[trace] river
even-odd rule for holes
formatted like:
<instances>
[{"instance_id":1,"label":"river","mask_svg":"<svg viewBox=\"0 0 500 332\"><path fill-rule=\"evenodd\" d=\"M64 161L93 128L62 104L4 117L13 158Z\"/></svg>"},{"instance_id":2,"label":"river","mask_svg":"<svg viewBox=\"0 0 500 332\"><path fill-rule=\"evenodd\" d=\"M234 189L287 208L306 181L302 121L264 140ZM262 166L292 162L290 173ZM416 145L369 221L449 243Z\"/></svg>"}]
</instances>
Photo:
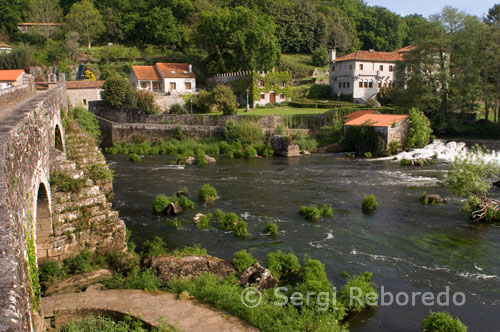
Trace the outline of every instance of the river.
<instances>
[{"instance_id":1,"label":"river","mask_svg":"<svg viewBox=\"0 0 500 332\"><path fill-rule=\"evenodd\" d=\"M379 289L383 286L386 292L432 292L436 294L450 288L450 293L463 292L467 300L463 306L427 307L417 298L415 305L397 306L380 306L373 312L356 317L350 321L350 331L420 331L421 320L431 311L445 310L458 317L469 327L469 331L498 331L500 324L500 224L474 224L460 210L461 202L439 186L437 178L447 164L440 159L438 165L423 167L405 167L392 160L350 159L331 154L313 155L297 158L262 158L250 160L234 160L219 158L216 164L201 168L195 166L177 167L168 165L170 158L165 156L144 156L142 163L131 163L123 156L106 156L115 173L114 185L115 197L114 206L133 233L133 239L138 245L155 236L161 236L170 248L199 244L215 256L230 259L235 251L245 248L264 261L266 253L277 250L292 251L300 258L309 257L317 259L324 263L330 279L339 289L346 281L341 272L355 274L365 271L373 272L373 280ZM149 206L157 194L171 195L184 185L188 188L195 202L198 189L205 183L213 184L220 197L215 204L196 206L196 211L209 212L217 208L239 214L248 222L249 238L241 239L218 229L199 231L192 222L187 222L178 230L165 222L166 218L153 215ZM335 217L320 220L316 223L308 223L298 213L299 206L325 203L334 207ZM417 200L423 191L440 194L448 201L445 205L425 206ZM361 210L361 201L364 194L374 194L380 204L373 214L364 214ZM268 221L275 221L281 230L276 239L261 233ZM184 218L191 220L195 211L183 214Z\"/></svg>"}]
</instances>

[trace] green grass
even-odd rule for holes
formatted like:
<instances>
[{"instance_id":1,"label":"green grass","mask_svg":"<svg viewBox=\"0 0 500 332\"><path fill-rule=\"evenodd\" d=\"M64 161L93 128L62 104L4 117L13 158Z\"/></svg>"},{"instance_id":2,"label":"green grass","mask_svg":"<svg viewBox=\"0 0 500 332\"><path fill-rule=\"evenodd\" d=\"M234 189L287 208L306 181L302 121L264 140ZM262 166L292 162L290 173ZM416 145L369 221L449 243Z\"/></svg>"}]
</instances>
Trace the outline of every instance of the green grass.
<instances>
[{"instance_id":1,"label":"green grass","mask_svg":"<svg viewBox=\"0 0 500 332\"><path fill-rule=\"evenodd\" d=\"M309 115L318 114L322 114L328 111L328 109L308 108L294 108L287 106L276 106L278 107L264 108L252 108L249 112L245 112L245 108L239 108L237 111L237 115L246 116L258 116L281 115L296 115L300 114L300 115L304 114ZM222 115L222 112L212 112L214 113L202 114L207 115L213 116Z\"/></svg>"}]
</instances>

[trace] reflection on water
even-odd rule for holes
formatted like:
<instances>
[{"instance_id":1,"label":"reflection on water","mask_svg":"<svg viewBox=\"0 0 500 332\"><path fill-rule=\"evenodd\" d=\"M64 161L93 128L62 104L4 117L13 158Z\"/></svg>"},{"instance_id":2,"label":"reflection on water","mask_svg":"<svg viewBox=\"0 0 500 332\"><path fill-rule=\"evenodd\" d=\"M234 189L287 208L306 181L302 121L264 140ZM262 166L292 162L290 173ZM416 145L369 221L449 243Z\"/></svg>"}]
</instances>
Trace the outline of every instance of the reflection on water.
<instances>
[{"instance_id":1,"label":"reflection on water","mask_svg":"<svg viewBox=\"0 0 500 332\"><path fill-rule=\"evenodd\" d=\"M134 240L139 244L154 236L162 236L170 248L199 243L215 256L230 259L235 251L245 248L262 260L268 252L278 250L292 251L299 257L307 256L321 260L325 264L328 275L338 288L344 283L343 270L353 274L365 271L373 272L375 284L393 292L431 291L438 293L450 286L452 292L465 292L468 301L464 307L430 308L419 305L415 307L381 307L372 314L356 317L351 323L351 331L419 331L420 323L430 310L446 310L459 317L473 331L494 331L500 325L500 282L500 225L472 225L460 210L461 203L438 185L437 178L444 166L420 167L403 167L391 160L352 160L333 155L312 155L301 158L273 158L249 160L229 160L221 158L216 164L201 169L196 167L172 168L166 156L146 156L140 164L131 163L121 156L108 156L115 171L115 206L133 233ZM198 190L206 182L217 188L220 198L214 205L197 205L196 210L185 214L185 218L191 220L196 212L210 212L217 208L237 213L246 219L251 236L243 241L221 230L198 231L193 222L186 222L177 230L165 223L166 218L152 215L149 209L151 201L160 193L171 195L182 186L186 186L194 199ZM297 212L300 205L313 204L332 204L336 216L309 224ZM449 203L441 206L424 206L417 200L423 191L442 194ZM371 215L362 214L360 205L364 194L375 194L380 207ZM275 221L281 230L276 240L261 233L268 221Z\"/></svg>"}]
</instances>

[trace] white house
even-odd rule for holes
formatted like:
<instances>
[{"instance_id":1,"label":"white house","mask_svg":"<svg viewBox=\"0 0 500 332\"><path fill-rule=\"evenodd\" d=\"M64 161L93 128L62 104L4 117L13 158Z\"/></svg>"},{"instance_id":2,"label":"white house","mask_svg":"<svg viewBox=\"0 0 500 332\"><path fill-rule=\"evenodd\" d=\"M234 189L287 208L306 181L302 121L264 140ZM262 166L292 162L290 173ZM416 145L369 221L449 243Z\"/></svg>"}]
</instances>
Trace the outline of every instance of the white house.
<instances>
[{"instance_id":1,"label":"white house","mask_svg":"<svg viewBox=\"0 0 500 332\"><path fill-rule=\"evenodd\" d=\"M1 43L0 41L0 53L10 53L12 50L12 46L8 45L9 44Z\"/></svg>"},{"instance_id":2,"label":"white house","mask_svg":"<svg viewBox=\"0 0 500 332\"><path fill-rule=\"evenodd\" d=\"M18 70L0 70L0 90L8 88L14 86L20 86L20 85L24 84L24 79L26 75L25 71L22 69Z\"/></svg>"},{"instance_id":3,"label":"white house","mask_svg":"<svg viewBox=\"0 0 500 332\"><path fill-rule=\"evenodd\" d=\"M337 59L335 50L330 50L330 85L333 96L340 95L352 95L355 102L364 103L368 100L374 98L380 89L384 87L395 87L398 83L396 79L396 66L397 62L403 59L404 54L414 48L414 46L409 46L392 52L378 52L373 50L367 51L357 51L338 58Z\"/></svg>"},{"instance_id":4,"label":"white house","mask_svg":"<svg viewBox=\"0 0 500 332\"><path fill-rule=\"evenodd\" d=\"M196 76L192 69L192 65L184 63L157 63L153 66L133 66L130 75L130 80L137 90L146 90L157 93L180 94L190 94L196 92Z\"/></svg>"}]
</instances>

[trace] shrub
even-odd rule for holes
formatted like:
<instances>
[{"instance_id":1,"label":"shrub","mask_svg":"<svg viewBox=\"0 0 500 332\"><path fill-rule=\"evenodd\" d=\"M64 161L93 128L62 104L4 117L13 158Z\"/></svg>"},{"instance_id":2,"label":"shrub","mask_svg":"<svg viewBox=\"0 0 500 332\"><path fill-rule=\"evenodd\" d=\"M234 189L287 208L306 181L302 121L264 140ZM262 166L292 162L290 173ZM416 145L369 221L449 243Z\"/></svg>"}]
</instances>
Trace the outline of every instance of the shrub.
<instances>
[{"instance_id":1,"label":"shrub","mask_svg":"<svg viewBox=\"0 0 500 332\"><path fill-rule=\"evenodd\" d=\"M322 292L330 292L332 289L332 285L328 279L325 270L325 266L318 260L312 259L308 259L304 262L304 266L300 270L299 277L300 275L301 283L296 290L306 295L309 292L321 293Z\"/></svg>"},{"instance_id":2,"label":"shrub","mask_svg":"<svg viewBox=\"0 0 500 332\"><path fill-rule=\"evenodd\" d=\"M209 113L213 104L212 97L210 93L204 90L200 90L198 94L194 96L193 95L193 100L192 105L195 112L200 113Z\"/></svg>"},{"instance_id":3,"label":"shrub","mask_svg":"<svg viewBox=\"0 0 500 332\"><path fill-rule=\"evenodd\" d=\"M40 281L42 285L46 284L50 284L65 277L66 275L63 268L62 268L60 263L56 261L47 261L39 266L39 275Z\"/></svg>"},{"instance_id":4,"label":"shrub","mask_svg":"<svg viewBox=\"0 0 500 332\"><path fill-rule=\"evenodd\" d=\"M405 146L407 149L414 148L420 148L426 146L430 142L430 138L432 131L429 120L422 111L412 108L409 113L410 124L407 135Z\"/></svg>"},{"instance_id":5,"label":"shrub","mask_svg":"<svg viewBox=\"0 0 500 332\"><path fill-rule=\"evenodd\" d=\"M249 146L244 150L243 155L245 159L251 159L256 157L257 156L257 152L255 148L253 146Z\"/></svg>"},{"instance_id":6,"label":"shrub","mask_svg":"<svg viewBox=\"0 0 500 332\"><path fill-rule=\"evenodd\" d=\"M323 46L318 46L311 54L311 61L314 66L322 67L327 65L329 60L329 55L328 50L327 48Z\"/></svg>"},{"instance_id":7,"label":"shrub","mask_svg":"<svg viewBox=\"0 0 500 332\"><path fill-rule=\"evenodd\" d=\"M347 309L349 313L357 313L362 311L376 302L378 295L374 288L371 279L373 274L368 272L364 272L356 276L353 276L344 286L341 290L339 296L340 301L342 302ZM355 295L360 295L359 299L364 301L361 302L351 298L351 292Z\"/></svg>"},{"instance_id":8,"label":"shrub","mask_svg":"<svg viewBox=\"0 0 500 332\"><path fill-rule=\"evenodd\" d=\"M104 102L111 106L115 108L121 108L125 106L136 107L137 98L136 89L132 85L128 79L123 78L117 74L113 74L106 80L103 86L103 90L101 94Z\"/></svg>"},{"instance_id":9,"label":"shrub","mask_svg":"<svg viewBox=\"0 0 500 332\"><path fill-rule=\"evenodd\" d=\"M141 158L138 154L132 153L128 155L128 160L134 162L141 162Z\"/></svg>"},{"instance_id":10,"label":"shrub","mask_svg":"<svg viewBox=\"0 0 500 332\"><path fill-rule=\"evenodd\" d=\"M209 228L212 219L212 215L210 214L206 214L208 215L203 215L199 217L198 221L196 223L197 228L200 229L205 229Z\"/></svg>"},{"instance_id":11,"label":"shrub","mask_svg":"<svg viewBox=\"0 0 500 332\"><path fill-rule=\"evenodd\" d=\"M251 254L246 251L246 249L244 249L234 253L233 258L233 265L234 265L237 272L240 273L242 272L255 263L258 262Z\"/></svg>"},{"instance_id":12,"label":"shrub","mask_svg":"<svg viewBox=\"0 0 500 332\"><path fill-rule=\"evenodd\" d=\"M317 206L317 205L312 204L314 205L306 206L301 206L299 210L299 213L307 220L313 222L317 221L320 219L321 215L320 211Z\"/></svg>"},{"instance_id":13,"label":"shrub","mask_svg":"<svg viewBox=\"0 0 500 332\"><path fill-rule=\"evenodd\" d=\"M278 280L285 276L289 276L298 273L301 267L297 257L292 253L287 254L279 250L276 252L269 253L266 257L266 264L272 275Z\"/></svg>"},{"instance_id":14,"label":"shrub","mask_svg":"<svg viewBox=\"0 0 500 332\"><path fill-rule=\"evenodd\" d=\"M400 161L400 164L403 166L410 166L412 165L412 161L408 159L404 158L403 157Z\"/></svg>"},{"instance_id":15,"label":"shrub","mask_svg":"<svg viewBox=\"0 0 500 332\"><path fill-rule=\"evenodd\" d=\"M75 256L70 257L64 260L63 265L66 274L80 274L90 272L98 268L95 264L92 258L92 254L89 250L85 250Z\"/></svg>"},{"instance_id":16,"label":"shrub","mask_svg":"<svg viewBox=\"0 0 500 332\"><path fill-rule=\"evenodd\" d=\"M237 105L236 98L233 92L229 87L222 85L217 85L211 92L213 104L225 115L237 115Z\"/></svg>"},{"instance_id":17,"label":"shrub","mask_svg":"<svg viewBox=\"0 0 500 332\"><path fill-rule=\"evenodd\" d=\"M364 152L364 157L368 159L372 158L373 156L371 152L366 152L365 154Z\"/></svg>"},{"instance_id":18,"label":"shrub","mask_svg":"<svg viewBox=\"0 0 500 332\"><path fill-rule=\"evenodd\" d=\"M156 277L154 273L151 269L141 270L139 268L135 268L125 277L118 273L117 273L110 279L104 281L104 286L109 289L136 289L148 291L158 291L162 285L162 281Z\"/></svg>"},{"instance_id":19,"label":"shrub","mask_svg":"<svg viewBox=\"0 0 500 332\"><path fill-rule=\"evenodd\" d=\"M193 210L195 206L195 203L192 201L186 196L180 196L182 197L178 198L178 203L180 207L184 210Z\"/></svg>"},{"instance_id":20,"label":"shrub","mask_svg":"<svg viewBox=\"0 0 500 332\"><path fill-rule=\"evenodd\" d=\"M174 114L187 114L188 112L184 107L177 103L173 105L172 105L169 110L169 113Z\"/></svg>"},{"instance_id":21,"label":"shrub","mask_svg":"<svg viewBox=\"0 0 500 332\"><path fill-rule=\"evenodd\" d=\"M154 240L149 240L144 243L144 253L146 257L150 257L161 256L165 254L166 254L165 247L165 243L162 238L156 236L152 239Z\"/></svg>"},{"instance_id":22,"label":"shrub","mask_svg":"<svg viewBox=\"0 0 500 332\"><path fill-rule=\"evenodd\" d=\"M373 195L365 195L362 201L362 210L366 212L368 212L374 210L378 207L378 202L376 201L376 197Z\"/></svg>"},{"instance_id":23,"label":"shrub","mask_svg":"<svg viewBox=\"0 0 500 332\"><path fill-rule=\"evenodd\" d=\"M208 255L208 253L206 249L201 247L199 244L195 244L192 246L186 246L181 249L177 248L173 250L170 254L171 255L179 258L190 255L204 256Z\"/></svg>"},{"instance_id":24,"label":"shrub","mask_svg":"<svg viewBox=\"0 0 500 332\"><path fill-rule=\"evenodd\" d=\"M208 184L204 184L200 189L198 197L201 202L206 203L214 203L217 198L217 192L215 188Z\"/></svg>"},{"instance_id":25,"label":"shrub","mask_svg":"<svg viewBox=\"0 0 500 332\"><path fill-rule=\"evenodd\" d=\"M287 128L284 124L280 124L275 128L274 133L275 135L279 135L284 136L287 134Z\"/></svg>"},{"instance_id":26,"label":"shrub","mask_svg":"<svg viewBox=\"0 0 500 332\"><path fill-rule=\"evenodd\" d=\"M233 234L239 237L244 238L248 236L249 234L248 230L247 229L247 223L240 218L239 218L238 222L233 226L232 230Z\"/></svg>"},{"instance_id":27,"label":"shrub","mask_svg":"<svg viewBox=\"0 0 500 332\"><path fill-rule=\"evenodd\" d=\"M268 222L264 231L264 233L275 236L276 235L277 235L279 231L278 232L278 227L276 223L272 222Z\"/></svg>"},{"instance_id":28,"label":"shrub","mask_svg":"<svg viewBox=\"0 0 500 332\"><path fill-rule=\"evenodd\" d=\"M231 120L226 122L224 128L224 137L230 142L239 142L242 144L251 144L262 143L263 139L263 134L262 129L259 124L253 121L247 120L235 121Z\"/></svg>"},{"instance_id":29,"label":"shrub","mask_svg":"<svg viewBox=\"0 0 500 332\"><path fill-rule=\"evenodd\" d=\"M137 97L136 105L139 109L143 110L145 113L150 114L156 114L160 112L160 110L159 106L155 103L154 96L152 92L142 90L138 90L137 92L136 90L136 99Z\"/></svg>"},{"instance_id":30,"label":"shrub","mask_svg":"<svg viewBox=\"0 0 500 332\"><path fill-rule=\"evenodd\" d=\"M466 326L457 318L455 319L447 312L433 312L431 311L430 315L425 318L422 322L422 332L467 332L468 330Z\"/></svg>"},{"instance_id":31,"label":"shrub","mask_svg":"<svg viewBox=\"0 0 500 332\"><path fill-rule=\"evenodd\" d=\"M329 99L331 96L331 88L329 84L312 84L308 92L307 98L312 99Z\"/></svg>"},{"instance_id":32,"label":"shrub","mask_svg":"<svg viewBox=\"0 0 500 332\"><path fill-rule=\"evenodd\" d=\"M152 203L151 207L152 209L156 214L160 214L164 213L166 209L171 202L170 198L165 195L161 194L161 195L156 196L154 201Z\"/></svg>"},{"instance_id":33,"label":"shrub","mask_svg":"<svg viewBox=\"0 0 500 332\"><path fill-rule=\"evenodd\" d=\"M337 143L341 140L343 133L343 122L342 118L337 116L332 121L332 126L324 126L320 128L320 131L316 138L320 145L327 145Z\"/></svg>"},{"instance_id":34,"label":"shrub","mask_svg":"<svg viewBox=\"0 0 500 332\"><path fill-rule=\"evenodd\" d=\"M95 115L91 112L81 106L77 106L79 107L74 108L71 113L73 117L77 122L82 129L91 136L99 143L101 139L101 133L99 124L97 119Z\"/></svg>"},{"instance_id":35,"label":"shrub","mask_svg":"<svg viewBox=\"0 0 500 332\"><path fill-rule=\"evenodd\" d=\"M177 218L172 218L174 219L171 219L169 223L170 223L170 225L177 229L179 229L182 225L182 220Z\"/></svg>"},{"instance_id":36,"label":"shrub","mask_svg":"<svg viewBox=\"0 0 500 332\"><path fill-rule=\"evenodd\" d=\"M300 131L299 131L295 133L295 134L292 138L293 142L298 145L301 151L309 151L314 150L316 149L318 144L316 140L309 135L308 134L304 134Z\"/></svg>"},{"instance_id":37,"label":"shrub","mask_svg":"<svg viewBox=\"0 0 500 332\"><path fill-rule=\"evenodd\" d=\"M85 184L86 180L83 178L79 179L75 179L68 175L63 173L55 172L50 174L50 182L51 186L55 186L57 191L78 193L82 190Z\"/></svg>"},{"instance_id":38,"label":"shrub","mask_svg":"<svg viewBox=\"0 0 500 332\"><path fill-rule=\"evenodd\" d=\"M329 206L325 204L324 203L321 207L320 212L321 217L333 217L333 211L332 207Z\"/></svg>"},{"instance_id":39,"label":"shrub","mask_svg":"<svg viewBox=\"0 0 500 332\"><path fill-rule=\"evenodd\" d=\"M344 145L347 150L354 150L359 151L362 153L370 152L374 155L378 155L382 153L386 148L386 143L381 133L377 132L374 127L367 124L356 126L349 126L346 131L344 139Z\"/></svg>"}]
</instances>

